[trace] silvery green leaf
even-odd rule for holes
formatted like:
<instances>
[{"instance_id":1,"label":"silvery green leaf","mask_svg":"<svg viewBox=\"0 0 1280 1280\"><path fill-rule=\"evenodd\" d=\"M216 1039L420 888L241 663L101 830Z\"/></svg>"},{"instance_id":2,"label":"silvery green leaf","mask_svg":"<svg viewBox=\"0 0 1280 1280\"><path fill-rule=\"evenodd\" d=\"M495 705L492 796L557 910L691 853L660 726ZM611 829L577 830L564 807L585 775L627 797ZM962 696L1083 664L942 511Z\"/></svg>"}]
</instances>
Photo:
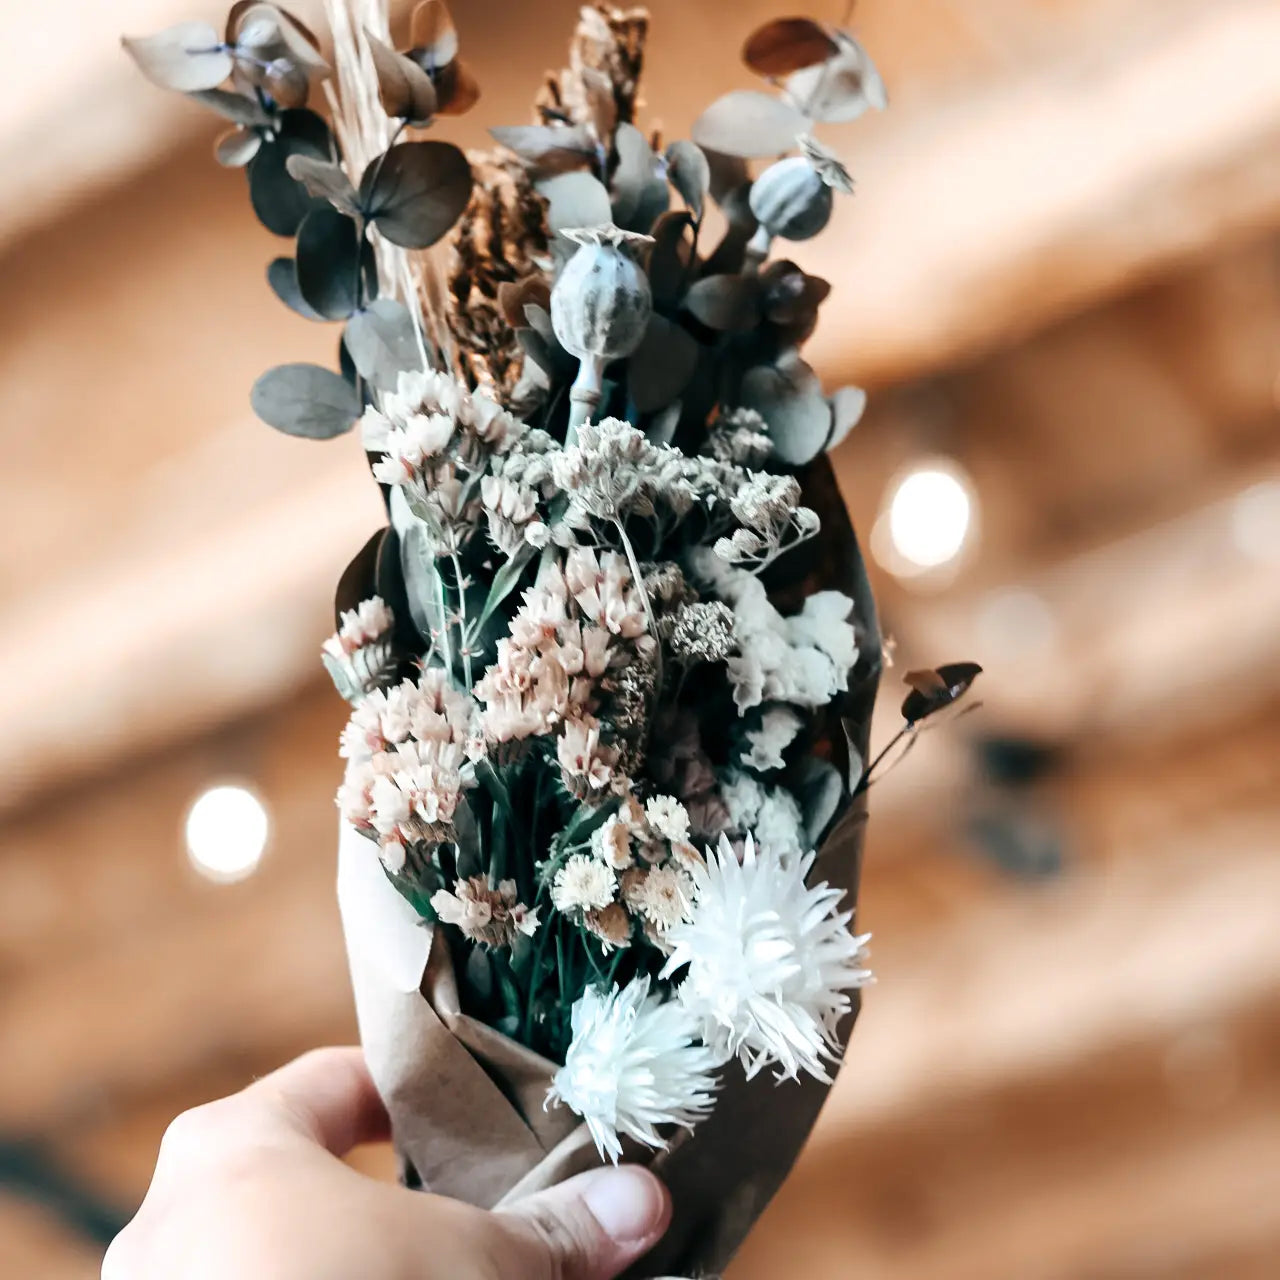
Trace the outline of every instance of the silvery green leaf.
<instances>
[{"instance_id":1,"label":"silvery green leaf","mask_svg":"<svg viewBox=\"0 0 1280 1280\"><path fill-rule=\"evenodd\" d=\"M611 222L612 214L609 193L602 183L590 174L584 172L563 173L537 183L537 190L548 201L547 224L552 236L565 229L601 226Z\"/></svg>"},{"instance_id":2,"label":"silvery green leaf","mask_svg":"<svg viewBox=\"0 0 1280 1280\"><path fill-rule=\"evenodd\" d=\"M401 372L422 369L422 355L413 319L407 308L400 301L388 298L376 300L350 318L345 331L345 343L357 370L372 385L381 389L394 390Z\"/></svg>"},{"instance_id":3,"label":"silvery green leaf","mask_svg":"<svg viewBox=\"0 0 1280 1280\"><path fill-rule=\"evenodd\" d=\"M691 131L693 139L699 146L731 156L746 158L773 156L790 150L795 144L796 137L806 129L806 118L797 108L780 98L754 90L737 90L725 95L711 104L695 122Z\"/></svg>"},{"instance_id":4,"label":"silvery green leaf","mask_svg":"<svg viewBox=\"0 0 1280 1280\"><path fill-rule=\"evenodd\" d=\"M837 391L831 399L833 426L826 447L829 451L839 445L862 418L867 404L867 393L859 387L847 386Z\"/></svg>"},{"instance_id":5,"label":"silvery green leaf","mask_svg":"<svg viewBox=\"0 0 1280 1280\"><path fill-rule=\"evenodd\" d=\"M761 292L758 277L743 275L719 275L704 278L696 282L685 295L682 305L699 321L710 328L725 332L745 332L755 328L761 320Z\"/></svg>"},{"instance_id":6,"label":"silvery green leaf","mask_svg":"<svg viewBox=\"0 0 1280 1280\"><path fill-rule=\"evenodd\" d=\"M275 259L269 264L267 272L268 283L277 297L298 314L312 321L324 321L324 317L314 310L302 295L298 284L296 264L293 258L283 256Z\"/></svg>"},{"instance_id":7,"label":"silvery green leaf","mask_svg":"<svg viewBox=\"0 0 1280 1280\"><path fill-rule=\"evenodd\" d=\"M831 433L832 410L822 393L820 382L809 366L793 356L774 366L758 366L749 370L743 377L740 396L741 404L760 413L764 419L777 456L787 465L798 466L805 464L822 452Z\"/></svg>"},{"instance_id":8,"label":"silvery green leaf","mask_svg":"<svg viewBox=\"0 0 1280 1280\"><path fill-rule=\"evenodd\" d=\"M329 160L303 154L294 154L286 158L286 168L289 175L302 184L311 196L328 200L335 208L352 217L358 212L356 193L349 179L341 166Z\"/></svg>"},{"instance_id":9,"label":"silvery green leaf","mask_svg":"<svg viewBox=\"0 0 1280 1280\"><path fill-rule=\"evenodd\" d=\"M628 362L628 392L638 411L644 413L662 408L680 396L693 374L698 362L699 344L687 331L659 314L652 313L644 337Z\"/></svg>"},{"instance_id":10,"label":"silvery green leaf","mask_svg":"<svg viewBox=\"0 0 1280 1280\"><path fill-rule=\"evenodd\" d=\"M257 153L262 144L262 135L254 129L236 126L219 136L215 142L214 151L215 158L220 165L229 168L240 168L248 164Z\"/></svg>"},{"instance_id":11,"label":"silvery green leaf","mask_svg":"<svg viewBox=\"0 0 1280 1280\"><path fill-rule=\"evenodd\" d=\"M271 123L271 118L256 97L220 88L192 91L188 96L234 123L251 127L265 127Z\"/></svg>"},{"instance_id":12,"label":"silvery green leaf","mask_svg":"<svg viewBox=\"0 0 1280 1280\"><path fill-rule=\"evenodd\" d=\"M439 141L416 141L396 144L382 156L371 161L362 178L359 197L366 214L388 241L401 247L419 249L430 247L449 231L461 215L471 197L474 176L463 152L453 144Z\"/></svg>"},{"instance_id":13,"label":"silvery green leaf","mask_svg":"<svg viewBox=\"0 0 1280 1280\"><path fill-rule=\"evenodd\" d=\"M655 416L646 428L646 436L654 445L669 445L673 439L680 420L683 406L679 399L673 401Z\"/></svg>"},{"instance_id":14,"label":"silvery green leaf","mask_svg":"<svg viewBox=\"0 0 1280 1280\"><path fill-rule=\"evenodd\" d=\"M296 363L276 367L261 375L254 384L251 394L251 403L258 416L268 424L288 434L315 439L333 438L350 430L362 411L361 402L352 386L339 375L316 365Z\"/></svg>"},{"instance_id":15,"label":"silvery green leaf","mask_svg":"<svg viewBox=\"0 0 1280 1280\"><path fill-rule=\"evenodd\" d=\"M841 722L845 735L848 753L848 771L847 784L850 794L856 794L863 780L865 769L865 762L855 743L856 727L852 721L842 718Z\"/></svg>"},{"instance_id":16,"label":"silvery green leaf","mask_svg":"<svg viewBox=\"0 0 1280 1280\"><path fill-rule=\"evenodd\" d=\"M789 781L791 789L799 804L804 818L806 838L810 847L816 847L839 807L844 788L839 772L828 761L815 757L806 757L795 769Z\"/></svg>"},{"instance_id":17,"label":"silvery green leaf","mask_svg":"<svg viewBox=\"0 0 1280 1280\"><path fill-rule=\"evenodd\" d=\"M670 181L697 219L702 217L705 199L711 187L711 169L707 156L695 143L685 140L676 140L667 147L665 157Z\"/></svg>"},{"instance_id":18,"label":"silvery green leaf","mask_svg":"<svg viewBox=\"0 0 1280 1280\"><path fill-rule=\"evenodd\" d=\"M437 639L444 630L446 623L443 605L443 583L436 564L436 558L430 547L426 529L415 519L405 527L397 526L400 532L401 566L412 620L422 638L430 643Z\"/></svg>"},{"instance_id":19,"label":"silvery green leaf","mask_svg":"<svg viewBox=\"0 0 1280 1280\"><path fill-rule=\"evenodd\" d=\"M190 21L176 24L150 37L122 37L121 43L146 77L161 87L188 93L212 89L221 84L232 73L233 61L230 52L225 49L216 30L206 22Z\"/></svg>"},{"instance_id":20,"label":"silvery green leaf","mask_svg":"<svg viewBox=\"0 0 1280 1280\"><path fill-rule=\"evenodd\" d=\"M297 237L296 268L299 289L306 302L319 314L329 319L340 320L351 316L358 305L360 262L364 242L355 222L335 208L325 204L313 208L302 221Z\"/></svg>"},{"instance_id":21,"label":"silvery green leaf","mask_svg":"<svg viewBox=\"0 0 1280 1280\"><path fill-rule=\"evenodd\" d=\"M489 130L492 137L531 165L542 175L557 174L580 169L591 162L597 154L597 144L587 129L581 126L545 126L531 125L498 127Z\"/></svg>"},{"instance_id":22,"label":"silvery green leaf","mask_svg":"<svg viewBox=\"0 0 1280 1280\"><path fill-rule=\"evenodd\" d=\"M351 668L337 660L333 655L326 651L322 651L321 660L332 679L338 693L347 702L355 704L363 697L365 692Z\"/></svg>"},{"instance_id":23,"label":"silvery green leaf","mask_svg":"<svg viewBox=\"0 0 1280 1280\"><path fill-rule=\"evenodd\" d=\"M624 122L617 126L614 143L618 159L612 180L613 200L613 222L620 227L626 227L637 210L646 187L653 178L656 170L656 159L644 135L632 124Z\"/></svg>"}]
</instances>

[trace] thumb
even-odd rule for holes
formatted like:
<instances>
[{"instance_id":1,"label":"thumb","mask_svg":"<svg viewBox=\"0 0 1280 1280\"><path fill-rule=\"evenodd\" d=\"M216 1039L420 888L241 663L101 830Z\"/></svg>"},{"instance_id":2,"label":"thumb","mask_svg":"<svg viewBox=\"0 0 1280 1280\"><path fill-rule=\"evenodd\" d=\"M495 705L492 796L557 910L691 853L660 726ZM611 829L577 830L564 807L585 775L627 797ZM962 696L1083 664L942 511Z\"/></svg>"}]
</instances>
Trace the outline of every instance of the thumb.
<instances>
[{"instance_id":1,"label":"thumb","mask_svg":"<svg viewBox=\"0 0 1280 1280\"><path fill-rule=\"evenodd\" d=\"M509 1226L503 1246L509 1246L510 1270L500 1270L499 1275L540 1280L611 1280L655 1245L670 1224L671 1208L667 1190L653 1174L640 1166L622 1166L593 1170L514 1205L499 1215Z\"/></svg>"}]
</instances>

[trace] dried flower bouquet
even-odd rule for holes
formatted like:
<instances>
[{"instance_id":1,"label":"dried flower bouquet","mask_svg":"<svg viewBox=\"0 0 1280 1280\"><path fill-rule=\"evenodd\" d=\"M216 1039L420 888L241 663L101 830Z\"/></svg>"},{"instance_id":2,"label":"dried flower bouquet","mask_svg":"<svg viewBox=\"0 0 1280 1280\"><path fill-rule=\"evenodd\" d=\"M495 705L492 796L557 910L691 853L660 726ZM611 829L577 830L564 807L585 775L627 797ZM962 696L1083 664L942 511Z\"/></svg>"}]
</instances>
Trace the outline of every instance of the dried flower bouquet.
<instances>
[{"instance_id":1,"label":"dried flower bouquet","mask_svg":"<svg viewBox=\"0 0 1280 1280\"><path fill-rule=\"evenodd\" d=\"M583 8L566 70L545 80L532 124L495 130L496 152L472 156L421 133L480 96L443 3L419 3L399 49L390 37L386 0L329 0L336 78L313 33L279 6L240 0L222 33L196 22L125 44L148 77L202 101L229 121L217 159L246 167L254 212L297 248L269 265L270 287L299 314L343 323L339 370L294 364L269 370L252 389L255 410L276 429L316 439L358 430L389 517L343 575L324 662L353 711L342 739L340 893L363 1038L411 1183L492 1206L606 1159L649 1159L673 1190L675 1225L645 1272L719 1270L784 1177L820 1108L869 975L852 917L864 820L868 729L881 664L877 623L861 557L824 453L853 428L866 398L852 387L827 397L799 353L830 287L774 251L822 231L851 178L813 129L885 104L876 69L850 34L804 18L771 22L748 39L743 57L771 88L729 93L665 149L634 123L648 19L643 9ZM960 666L919 677L907 729L964 691L974 672ZM332 123L305 105L323 79Z\"/></svg>"}]
</instances>

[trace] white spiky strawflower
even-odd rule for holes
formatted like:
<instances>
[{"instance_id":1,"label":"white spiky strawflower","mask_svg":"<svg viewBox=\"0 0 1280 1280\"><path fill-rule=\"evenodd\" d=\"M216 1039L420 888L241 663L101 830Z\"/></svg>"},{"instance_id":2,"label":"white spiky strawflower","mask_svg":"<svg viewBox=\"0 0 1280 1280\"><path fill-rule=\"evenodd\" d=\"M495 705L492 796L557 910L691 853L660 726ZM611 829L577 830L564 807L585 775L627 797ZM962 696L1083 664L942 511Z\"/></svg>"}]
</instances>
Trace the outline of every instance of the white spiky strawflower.
<instances>
[{"instance_id":1,"label":"white spiky strawflower","mask_svg":"<svg viewBox=\"0 0 1280 1280\"><path fill-rule=\"evenodd\" d=\"M780 1078L796 1077L802 1071L824 1080L829 1078L826 1064L838 1058L837 1024L851 1004L848 992L867 983L873 975L863 965L868 935L854 936L848 928L853 912L838 910L842 892L823 883L810 887L805 883L817 855L795 856L747 838L741 862L724 836L717 851L709 850L705 866L692 868L693 902L690 918L670 929L665 938L673 949L662 977L686 971L677 994L682 1005L698 1020L703 1040L725 1057L739 1056L750 1077L767 1065L778 1065Z\"/></svg>"},{"instance_id":2,"label":"white spiky strawflower","mask_svg":"<svg viewBox=\"0 0 1280 1280\"><path fill-rule=\"evenodd\" d=\"M667 1146L658 1129L672 1125L689 1128L712 1107L716 1070L721 1060L697 1038L697 1022L679 1003L650 992L649 977L641 977L606 992L589 987L571 1010L572 1039L564 1064L555 1075L547 1100L561 1102L584 1119L601 1155L617 1162L622 1153L621 1134L658 1150Z\"/></svg>"}]
</instances>

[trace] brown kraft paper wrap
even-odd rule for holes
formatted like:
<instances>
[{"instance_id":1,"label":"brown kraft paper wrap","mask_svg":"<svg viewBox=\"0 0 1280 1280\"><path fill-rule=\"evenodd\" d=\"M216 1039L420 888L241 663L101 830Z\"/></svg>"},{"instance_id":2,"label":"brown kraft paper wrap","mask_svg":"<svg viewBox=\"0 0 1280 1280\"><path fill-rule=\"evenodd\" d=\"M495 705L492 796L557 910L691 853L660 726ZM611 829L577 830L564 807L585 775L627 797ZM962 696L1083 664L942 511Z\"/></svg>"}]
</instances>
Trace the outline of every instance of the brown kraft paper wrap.
<instances>
[{"instance_id":1,"label":"brown kraft paper wrap","mask_svg":"<svg viewBox=\"0 0 1280 1280\"><path fill-rule=\"evenodd\" d=\"M462 1013L446 936L422 922L387 880L368 840L345 826L340 837L338 890L361 1035L370 1070L391 1115L394 1140L409 1183L483 1207L505 1205L602 1163L584 1125L567 1108L542 1106L556 1065ZM626 1158L649 1164L671 1190L675 1215L665 1239L631 1274L636 1277L715 1275L724 1268L787 1175L817 1119L830 1086L807 1076L779 1084L768 1070L748 1081L736 1060L726 1067L714 1109L690 1135L678 1133L665 1153L629 1148ZM826 756L848 777L849 747L866 761L871 715L881 668L878 624L862 558L826 458L803 470L805 500L823 519L823 534L785 560L770 595L785 613L816 589L844 590L854 598L860 656L845 691L827 711L820 740ZM845 907L855 906L866 820L866 795L850 799L848 790L822 844L813 877L845 890ZM840 1028L840 1043L847 1044L860 1001L854 991L853 1009Z\"/></svg>"}]
</instances>

